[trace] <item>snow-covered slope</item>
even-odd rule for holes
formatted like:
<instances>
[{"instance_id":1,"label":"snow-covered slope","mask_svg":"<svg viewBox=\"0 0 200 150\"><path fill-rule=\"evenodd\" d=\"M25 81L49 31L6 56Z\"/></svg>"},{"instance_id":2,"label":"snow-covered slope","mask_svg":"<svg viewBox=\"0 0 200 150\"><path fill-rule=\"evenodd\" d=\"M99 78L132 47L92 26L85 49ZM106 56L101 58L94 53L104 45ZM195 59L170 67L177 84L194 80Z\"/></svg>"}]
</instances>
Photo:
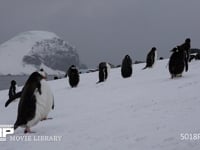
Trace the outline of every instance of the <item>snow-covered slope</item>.
<instances>
[{"instance_id":1,"label":"snow-covered slope","mask_svg":"<svg viewBox=\"0 0 200 150\"><path fill-rule=\"evenodd\" d=\"M1 148L5 150L16 149L27 149L32 150L41 149L56 150L54 149L83 150L190 150L199 150L200 146L200 140L181 140L181 133L200 133L200 122L199 118L200 110L200 99L199 95L200 83L200 62L197 61L190 64L189 72L185 73L182 78L170 79L167 67L167 60L163 60L158 62L153 69L142 70L144 64L133 65L133 76L127 79L123 79L120 73L120 69L112 69L108 79L105 83L97 84L98 72L80 75L80 83L78 87L73 89L69 87L67 79L62 79L49 82L54 93L55 103L55 109L49 115L54 120L43 121L31 129L37 133L25 135L30 137L47 135L50 136L62 136L61 142L38 142L34 141L28 142L17 142L9 141L0 143ZM0 92L0 124L13 124L16 118L17 102L10 104L9 108L4 108L4 104L7 98L7 90ZM14 135L17 136L23 135L23 129L17 129Z\"/></svg>"},{"instance_id":2,"label":"snow-covered slope","mask_svg":"<svg viewBox=\"0 0 200 150\"><path fill-rule=\"evenodd\" d=\"M42 67L50 74L54 74L58 72L57 70L64 71L72 64L79 66L79 58L77 53L75 49L66 42L53 33L45 31L29 31L20 34L4 43L0 47L0 74L29 74L34 71Z\"/></svg>"}]
</instances>

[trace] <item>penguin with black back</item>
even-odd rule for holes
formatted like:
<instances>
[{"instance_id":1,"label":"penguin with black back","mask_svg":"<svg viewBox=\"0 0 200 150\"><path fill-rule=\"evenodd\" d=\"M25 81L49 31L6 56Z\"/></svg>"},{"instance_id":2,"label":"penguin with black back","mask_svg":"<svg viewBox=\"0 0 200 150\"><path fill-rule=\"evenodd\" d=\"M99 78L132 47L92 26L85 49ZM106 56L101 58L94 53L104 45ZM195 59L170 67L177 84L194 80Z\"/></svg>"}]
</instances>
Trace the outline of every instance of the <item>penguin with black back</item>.
<instances>
[{"instance_id":1,"label":"penguin with black back","mask_svg":"<svg viewBox=\"0 0 200 150\"><path fill-rule=\"evenodd\" d=\"M110 67L110 65L106 62L103 62L99 63L98 70L99 68L99 81L97 83L103 82L108 78L108 74Z\"/></svg>"},{"instance_id":2,"label":"penguin with black back","mask_svg":"<svg viewBox=\"0 0 200 150\"><path fill-rule=\"evenodd\" d=\"M132 60L130 56L128 55L126 55L122 61L121 72L122 77L125 78L131 77L132 73Z\"/></svg>"},{"instance_id":3,"label":"penguin with black back","mask_svg":"<svg viewBox=\"0 0 200 150\"><path fill-rule=\"evenodd\" d=\"M21 127L25 128L24 133L31 133L30 127L34 126L35 125L40 121L48 119L47 117L50 110L54 108L54 105L53 94L47 82L42 75L38 72L33 72L29 77L24 86L21 92L17 93L15 97L7 101L5 107L6 107L16 98L20 97L20 100L18 106L18 110L17 119L14 125L14 129L18 129L16 128Z\"/></svg>"},{"instance_id":4,"label":"penguin with black back","mask_svg":"<svg viewBox=\"0 0 200 150\"><path fill-rule=\"evenodd\" d=\"M155 63L157 59L157 52L156 47L152 47L152 48L148 54L147 53L146 61L146 65L143 69L143 70L147 68L152 68Z\"/></svg>"},{"instance_id":5,"label":"penguin with black back","mask_svg":"<svg viewBox=\"0 0 200 150\"><path fill-rule=\"evenodd\" d=\"M71 65L68 70L67 73L68 78L69 76L69 83L72 88L77 87L78 84L80 79L79 74L79 72L75 65Z\"/></svg>"},{"instance_id":6,"label":"penguin with black back","mask_svg":"<svg viewBox=\"0 0 200 150\"><path fill-rule=\"evenodd\" d=\"M8 96L9 94L9 99L15 96L16 92L16 81L14 80L12 80L11 83L9 90Z\"/></svg>"},{"instance_id":7,"label":"penguin with black back","mask_svg":"<svg viewBox=\"0 0 200 150\"><path fill-rule=\"evenodd\" d=\"M187 68L185 68L187 73L188 69L188 64L190 57L191 42L191 39L190 38L186 38L184 43L179 46L179 50L184 51L185 55L186 58L184 58L188 61L185 63L185 67Z\"/></svg>"},{"instance_id":8,"label":"penguin with black back","mask_svg":"<svg viewBox=\"0 0 200 150\"><path fill-rule=\"evenodd\" d=\"M186 55L185 51L181 50L179 46L176 47L171 50L172 54L170 57L169 62L169 71L171 75L171 77L172 79L176 77L181 77L184 70L185 68L186 70L186 65L188 60L187 60L185 55Z\"/></svg>"}]
</instances>

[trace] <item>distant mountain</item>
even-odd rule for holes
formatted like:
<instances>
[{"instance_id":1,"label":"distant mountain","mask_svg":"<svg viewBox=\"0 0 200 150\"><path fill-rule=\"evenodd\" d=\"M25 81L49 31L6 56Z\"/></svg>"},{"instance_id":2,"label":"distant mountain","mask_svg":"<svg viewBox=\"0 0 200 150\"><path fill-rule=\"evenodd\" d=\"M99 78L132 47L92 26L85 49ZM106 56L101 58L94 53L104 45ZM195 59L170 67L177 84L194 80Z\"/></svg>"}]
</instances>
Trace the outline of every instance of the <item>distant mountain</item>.
<instances>
[{"instance_id":1,"label":"distant mountain","mask_svg":"<svg viewBox=\"0 0 200 150\"><path fill-rule=\"evenodd\" d=\"M34 71L44 67L48 74L56 74L59 72L65 72L69 67L69 66L73 64L77 66L81 69L86 68L85 64L81 64L76 48L75 48L53 33L44 31L29 31L18 35L10 40L0 45L0 74L29 74Z\"/></svg>"}]
</instances>

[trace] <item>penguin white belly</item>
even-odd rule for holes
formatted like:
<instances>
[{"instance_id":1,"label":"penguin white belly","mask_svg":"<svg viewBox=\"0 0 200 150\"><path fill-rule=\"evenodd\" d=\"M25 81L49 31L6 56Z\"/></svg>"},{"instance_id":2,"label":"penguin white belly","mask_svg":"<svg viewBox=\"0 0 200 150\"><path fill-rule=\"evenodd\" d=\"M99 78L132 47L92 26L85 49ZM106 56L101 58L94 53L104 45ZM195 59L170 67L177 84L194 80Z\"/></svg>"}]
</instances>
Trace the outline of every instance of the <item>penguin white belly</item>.
<instances>
[{"instance_id":1,"label":"penguin white belly","mask_svg":"<svg viewBox=\"0 0 200 150\"><path fill-rule=\"evenodd\" d=\"M109 63L106 63L107 71L108 75L110 72L111 67Z\"/></svg>"},{"instance_id":2,"label":"penguin white belly","mask_svg":"<svg viewBox=\"0 0 200 150\"><path fill-rule=\"evenodd\" d=\"M157 49L155 52L154 58L154 62L152 66L152 67L156 64L157 58Z\"/></svg>"},{"instance_id":3,"label":"penguin white belly","mask_svg":"<svg viewBox=\"0 0 200 150\"><path fill-rule=\"evenodd\" d=\"M47 117L48 114L52 108L53 102L53 94L47 82L43 78L40 83L41 83L41 96L40 94L37 89L34 94L36 98L36 105L35 116L32 120L28 121L27 126L29 127L33 126L43 119Z\"/></svg>"}]
</instances>

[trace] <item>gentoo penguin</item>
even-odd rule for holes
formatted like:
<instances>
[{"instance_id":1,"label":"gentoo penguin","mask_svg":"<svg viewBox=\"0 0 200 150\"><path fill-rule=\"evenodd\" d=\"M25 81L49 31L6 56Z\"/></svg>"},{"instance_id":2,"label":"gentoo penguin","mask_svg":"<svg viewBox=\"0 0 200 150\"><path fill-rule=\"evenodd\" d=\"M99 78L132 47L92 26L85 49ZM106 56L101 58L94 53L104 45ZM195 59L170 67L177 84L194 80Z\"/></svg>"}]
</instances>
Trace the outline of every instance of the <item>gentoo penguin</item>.
<instances>
[{"instance_id":1,"label":"gentoo penguin","mask_svg":"<svg viewBox=\"0 0 200 150\"><path fill-rule=\"evenodd\" d=\"M121 74L123 78L127 78L131 76L132 74L132 60L129 55L126 55L122 61L121 72Z\"/></svg>"},{"instance_id":2,"label":"gentoo penguin","mask_svg":"<svg viewBox=\"0 0 200 150\"><path fill-rule=\"evenodd\" d=\"M185 53L185 55L187 62L185 65L186 69L187 72L188 70L188 63L190 58L190 54L191 42L190 38L187 38L183 44L179 46L179 50L186 52Z\"/></svg>"},{"instance_id":3,"label":"gentoo penguin","mask_svg":"<svg viewBox=\"0 0 200 150\"><path fill-rule=\"evenodd\" d=\"M97 83L103 82L108 78L108 74L110 67L110 65L109 64L105 62L101 62L100 64L99 62L99 68L98 66L99 70L99 81Z\"/></svg>"},{"instance_id":4,"label":"gentoo penguin","mask_svg":"<svg viewBox=\"0 0 200 150\"><path fill-rule=\"evenodd\" d=\"M77 87L78 84L80 79L78 70L75 65L73 65L68 69L67 74L69 78L69 83L72 88L75 87Z\"/></svg>"},{"instance_id":5,"label":"gentoo penguin","mask_svg":"<svg viewBox=\"0 0 200 150\"><path fill-rule=\"evenodd\" d=\"M47 82L42 75L38 72L33 72L29 77L24 86L21 92L15 95L19 97L20 97L20 101L18 105L18 110L17 119L14 125L14 129L16 129L19 127L23 127L25 128L24 133L31 133L30 127L31 127L37 124L38 122L46 119L49 112L54 107L53 96L53 95L49 86ZM9 99L6 103L6 108L8 105L12 100L13 99Z\"/></svg>"},{"instance_id":6,"label":"gentoo penguin","mask_svg":"<svg viewBox=\"0 0 200 150\"><path fill-rule=\"evenodd\" d=\"M186 67L187 60L185 55L185 51L179 49L180 47L178 46L176 47L170 51L173 52L171 56L170 55L169 64L169 71L171 75L172 80L175 77L181 77L185 67Z\"/></svg>"},{"instance_id":7,"label":"gentoo penguin","mask_svg":"<svg viewBox=\"0 0 200 150\"><path fill-rule=\"evenodd\" d=\"M152 68L155 63L155 62L157 59L157 51L155 47L152 47L152 48L148 54L146 58L146 66L142 69L151 68Z\"/></svg>"}]
</instances>

